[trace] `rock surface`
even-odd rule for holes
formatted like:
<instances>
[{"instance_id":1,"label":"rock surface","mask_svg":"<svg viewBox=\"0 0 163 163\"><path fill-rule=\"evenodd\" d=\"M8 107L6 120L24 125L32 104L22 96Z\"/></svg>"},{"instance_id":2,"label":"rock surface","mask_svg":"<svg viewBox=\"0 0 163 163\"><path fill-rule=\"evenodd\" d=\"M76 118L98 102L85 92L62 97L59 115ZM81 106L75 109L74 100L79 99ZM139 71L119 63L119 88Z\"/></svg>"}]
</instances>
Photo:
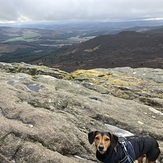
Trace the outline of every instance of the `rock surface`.
<instances>
[{"instance_id":1,"label":"rock surface","mask_svg":"<svg viewBox=\"0 0 163 163\"><path fill-rule=\"evenodd\" d=\"M0 63L0 157L1 163L66 163L90 163L97 162L95 155L95 148L87 141L87 132L94 130L109 130L108 126L113 125L129 131L135 134L148 134L155 137L159 142L161 150L163 149L163 69L157 69L142 68L134 69L127 67L122 68L106 69L79 70L72 73L68 73L55 69L51 69L46 67L29 65L24 63L14 64ZM163 162L162 154L158 162Z\"/></svg>"}]
</instances>

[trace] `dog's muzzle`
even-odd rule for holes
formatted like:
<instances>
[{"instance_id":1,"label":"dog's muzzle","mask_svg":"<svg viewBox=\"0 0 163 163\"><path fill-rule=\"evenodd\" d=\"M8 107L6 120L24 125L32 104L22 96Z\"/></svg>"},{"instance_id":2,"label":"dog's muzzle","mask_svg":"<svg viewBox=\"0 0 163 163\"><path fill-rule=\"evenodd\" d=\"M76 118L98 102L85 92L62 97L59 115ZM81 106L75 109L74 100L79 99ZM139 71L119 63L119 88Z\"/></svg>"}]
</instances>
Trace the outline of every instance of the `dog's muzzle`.
<instances>
[{"instance_id":1,"label":"dog's muzzle","mask_svg":"<svg viewBox=\"0 0 163 163\"><path fill-rule=\"evenodd\" d=\"M99 151L102 152L103 152L104 148L104 146L102 145L99 146Z\"/></svg>"}]
</instances>

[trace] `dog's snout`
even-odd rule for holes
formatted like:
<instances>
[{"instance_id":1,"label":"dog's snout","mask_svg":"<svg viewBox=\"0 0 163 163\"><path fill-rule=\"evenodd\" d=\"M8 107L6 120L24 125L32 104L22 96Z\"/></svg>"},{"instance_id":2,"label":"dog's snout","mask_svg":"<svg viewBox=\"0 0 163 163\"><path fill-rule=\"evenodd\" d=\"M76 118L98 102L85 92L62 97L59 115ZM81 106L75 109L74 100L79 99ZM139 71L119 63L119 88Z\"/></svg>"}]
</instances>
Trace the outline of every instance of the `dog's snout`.
<instances>
[{"instance_id":1,"label":"dog's snout","mask_svg":"<svg viewBox=\"0 0 163 163\"><path fill-rule=\"evenodd\" d=\"M100 151L103 151L104 147L103 145L100 145L99 148Z\"/></svg>"}]
</instances>

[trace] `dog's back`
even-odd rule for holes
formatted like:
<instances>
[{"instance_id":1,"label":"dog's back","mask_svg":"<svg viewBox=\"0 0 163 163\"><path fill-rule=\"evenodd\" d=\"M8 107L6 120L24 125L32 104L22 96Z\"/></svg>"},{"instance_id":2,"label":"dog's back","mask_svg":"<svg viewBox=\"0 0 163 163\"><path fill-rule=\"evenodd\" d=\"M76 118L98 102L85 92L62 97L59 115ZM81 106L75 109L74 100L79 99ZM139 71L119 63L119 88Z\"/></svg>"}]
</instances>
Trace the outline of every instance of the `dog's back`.
<instances>
[{"instance_id":1,"label":"dog's back","mask_svg":"<svg viewBox=\"0 0 163 163\"><path fill-rule=\"evenodd\" d=\"M145 154L149 162L150 161L155 161L158 157L160 153L160 152L157 141L153 138L148 136L129 136L131 137L127 137L127 138L131 143L134 149L135 153L135 155L136 159L137 159Z\"/></svg>"}]
</instances>

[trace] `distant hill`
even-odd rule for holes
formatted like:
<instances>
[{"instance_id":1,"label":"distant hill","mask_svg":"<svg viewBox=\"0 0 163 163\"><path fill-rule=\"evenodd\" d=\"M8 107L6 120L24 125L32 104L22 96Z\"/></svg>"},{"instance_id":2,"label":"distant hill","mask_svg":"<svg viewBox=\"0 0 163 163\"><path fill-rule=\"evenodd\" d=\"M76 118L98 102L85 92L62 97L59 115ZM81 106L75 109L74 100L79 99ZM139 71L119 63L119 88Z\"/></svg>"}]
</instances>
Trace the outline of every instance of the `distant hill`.
<instances>
[{"instance_id":1,"label":"distant hill","mask_svg":"<svg viewBox=\"0 0 163 163\"><path fill-rule=\"evenodd\" d=\"M79 44L80 42L85 41L96 36L97 35L91 35L89 32L77 30L70 30L70 28L63 30L59 29L58 27L55 31L55 29L46 29L28 28L14 27L10 27L0 26L0 62L22 62L31 63L35 62L35 61L40 63L43 59L48 57L49 56L54 55L59 52L64 51L70 47L75 44Z\"/></svg>"},{"instance_id":2,"label":"distant hill","mask_svg":"<svg viewBox=\"0 0 163 163\"><path fill-rule=\"evenodd\" d=\"M136 21L132 22L109 22L105 23L100 22L92 23L78 23L56 24L33 24L22 26L0 26L0 62L22 62L34 64L44 65L52 67L57 67L70 72L79 69L87 69L99 67L108 68L125 66L136 67L145 67L162 68L163 62L163 25L162 27L163 22L149 21Z\"/></svg>"},{"instance_id":3,"label":"distant hill","mask_svg":"<svg viewBox=\"0 0 163 163\"><path fill-rule=\"evenodd\" d=\"M88 41L82 43L70 49L63 53L61 53L54 57L52 56L46 60L45 65L57 67L63 70L69 71L73 71L77 69L87 69L100 67L105 68L121 67L128 66L136 68L137 67L163 68L163 32L157 32L141 33L130 31L125 31L115 35L105 35L99 36Z\"/></svg>"}]
</instances>

